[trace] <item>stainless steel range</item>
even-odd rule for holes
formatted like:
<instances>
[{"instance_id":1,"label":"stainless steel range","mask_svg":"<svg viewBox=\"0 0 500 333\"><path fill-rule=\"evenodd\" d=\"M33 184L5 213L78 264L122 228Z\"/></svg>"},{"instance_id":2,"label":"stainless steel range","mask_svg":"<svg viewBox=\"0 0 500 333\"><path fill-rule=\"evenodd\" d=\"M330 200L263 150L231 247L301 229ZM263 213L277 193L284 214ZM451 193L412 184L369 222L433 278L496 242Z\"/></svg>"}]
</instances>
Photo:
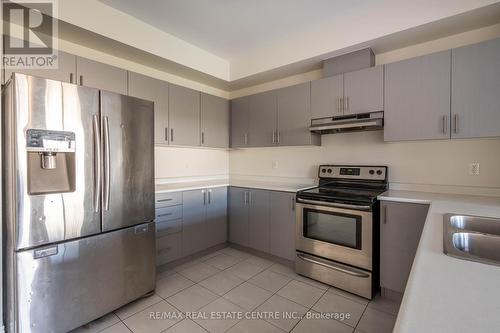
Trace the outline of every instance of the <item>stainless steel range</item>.
<instances>
[{"instance_id":1,"label":"stainless steel range","mask_svg":"<svg viewBox=\"0 0 500 333\"><path fill-rule=\"evenodd\" d=\"M319 170L319 186L314 188L297 192L296 229L296 272L322 282L371 299L378 288L379 274L378 264L379 214L377 196L387 190L387 166L360 166L320 165Z\"/></svg>"}]
</instances>

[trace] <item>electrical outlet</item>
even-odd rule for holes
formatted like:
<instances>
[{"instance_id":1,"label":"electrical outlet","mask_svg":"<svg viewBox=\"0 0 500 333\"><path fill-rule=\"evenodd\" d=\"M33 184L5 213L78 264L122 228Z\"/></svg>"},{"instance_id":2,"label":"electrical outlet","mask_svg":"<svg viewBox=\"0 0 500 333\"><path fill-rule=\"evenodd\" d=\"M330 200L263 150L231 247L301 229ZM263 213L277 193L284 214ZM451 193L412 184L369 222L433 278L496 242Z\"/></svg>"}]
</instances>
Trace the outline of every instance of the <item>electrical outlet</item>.
<instances>
[{"instance_id":1,"label":"electrical outlet","mask_svg":"<svg viewBox=\"0 0 500 333\"><path fill-rule=\"evenodd\" d=\"M469 175L479 175L480 173L480 164L476 162L474 162L469 164Z\"/></svg>"},{"instance_id":2,"label":"electrical outlet","mask_svg":"<svg viewBox=\"0 0 500 333\"><path fill-rule=\"evenodd\" d=\"M274 169L278 169L278 161L273 161L272 164L272 168Z\"/></svg>"}]
</instances>

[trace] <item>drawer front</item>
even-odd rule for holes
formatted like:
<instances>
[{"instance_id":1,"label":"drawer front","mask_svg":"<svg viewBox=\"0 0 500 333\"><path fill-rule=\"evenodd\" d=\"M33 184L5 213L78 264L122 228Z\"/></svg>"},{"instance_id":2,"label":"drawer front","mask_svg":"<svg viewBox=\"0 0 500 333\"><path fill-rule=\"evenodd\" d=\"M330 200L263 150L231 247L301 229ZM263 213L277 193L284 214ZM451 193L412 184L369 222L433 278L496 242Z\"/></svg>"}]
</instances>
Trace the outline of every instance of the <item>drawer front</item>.
<instances>
[{"instance_id":1,"label":"drawer front","mask_svg":"<svg viewBox=\"0 0 500 333\"><path fill-rule=\"evenodd\" d=\"M182 192L169 192L167 193L156 193L155 196L155 207L158 208L171 206L178 205L182 204Z\"/></svg>"},{"instance_id":2,"label":"drawer front","mask_svg":"<svg viewBox=\"0 0 500 333\"><path fill-rule=\"evenodd\" d=\"M181 233L177 233L169 235L158 238L156 242L157 250L156 265L159 266L175 260L181 258Z\"/></svg>"},{"instance_id":3,"label":"drawer front","mask_svg":"<svg viewBox=\"0 0 500 333\"><path fill-rule=\"evenodd\" d=\"M160 237L182 231L182 219L178 219L176 220L161 222L156 222L156 237Z\"/></svg>"},{"instance_id":4,"label":"drawer front","mask_svg":"<svg viewBox=\"0 0 500 333\"><path fill-rule=\"evenodd\" d=\"M182 205L178 205L176 206L157 208L155 211L155 222L163 222L172 220L181 219L182 217Z\"/></svg>"}]
</instances>

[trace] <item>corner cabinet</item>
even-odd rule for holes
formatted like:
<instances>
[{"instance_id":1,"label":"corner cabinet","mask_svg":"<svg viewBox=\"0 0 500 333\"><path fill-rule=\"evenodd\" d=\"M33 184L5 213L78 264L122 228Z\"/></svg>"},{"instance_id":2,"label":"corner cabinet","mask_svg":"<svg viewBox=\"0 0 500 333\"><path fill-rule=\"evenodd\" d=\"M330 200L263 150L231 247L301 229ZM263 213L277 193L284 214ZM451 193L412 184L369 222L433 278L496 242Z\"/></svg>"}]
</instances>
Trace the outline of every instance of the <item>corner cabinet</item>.
<instances>
[{"instance_id":1,"label":"corner cabinet","mask_svg":"<svg viewBox=\"0 0 500 333\"><path fill-rule=\"evenodd\" d=\"M385 100L384 123L384 141L435 139L450 139L450 81L451 51L445 51L437 53L418 57L385 65Z\"/></svg>"},{"instance_id":2,"label":"corner cabinet","mask_svg":"<svg viewBox=\"0 0 500 333\"><path fill-rule=\"evenodd\" d=\"M131 96L149 100L154 102L155 126L155 132L154 139L155 144L168 144L169 140L168 111L168 92L169 86L167 82L159 80L136 73L132 72L128 72L128 94Z\"/></svg>"},{"instance_id":3,"label":"corner cabinet","mask_svg":"<svg viewBox=\"0 0 500 333\"><path fill-rule=\"evenodd\" d=\"M125 95L127 95L127 71L123 69L80 57L76 57L76 83L85 86L109 91Z\"/></svg>"},{"instance_id":4,"label":"corner cabinet","mask_svg":"<svg viewBox=\"0 0 500 333\"><path fill-rule=\"evenodd\" d=\"M172 84L169 84L169 118L170 134L169 141L171 145L200 146L201 139L200 122L200 92L187 88Z\"/></svg>"},{"instance_id":5,"label":"corner cabinet","mask_svg":"<svg viewBox=\"0 0 500 333\"><path fill-rule=\"evenodd\" d=\"M500 39L495 39L490 41L458 48L452 50L452 98L451 105L452 129L451 138L471 138L500 136Z\"/></svg>"},{"instance_id":6,"label":"corner cabinet","mask_svg":"<svg viewBox=\"0 0 500 333\"><path fill-rule=\"evenodd\" d=\"M201 93L201 146L224 148L229 148L229 101L225 99L215 96L203 93Z\"/></svg>"},{"instance_id":7,"label":"corner cabinet","mask_svg":"<svg viewBox=\"0 0 500 333\"><path fill-rule=\"evenodd\" d=\"M429 206L425 204L404 203L388 201L382 201L380 206L381 210L380 227L380 283L381 287L395 292L403 293L409 276L426 218Z\"/></svg>"}]
</instances>

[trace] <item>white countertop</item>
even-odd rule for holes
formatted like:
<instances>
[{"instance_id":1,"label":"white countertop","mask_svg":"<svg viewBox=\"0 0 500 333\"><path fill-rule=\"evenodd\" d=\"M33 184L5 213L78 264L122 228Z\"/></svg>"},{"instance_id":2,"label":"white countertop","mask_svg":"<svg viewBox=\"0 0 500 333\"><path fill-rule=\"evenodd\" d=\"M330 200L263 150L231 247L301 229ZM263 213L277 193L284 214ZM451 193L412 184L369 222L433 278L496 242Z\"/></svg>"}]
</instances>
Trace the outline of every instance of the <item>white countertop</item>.
<instances>
[{"instance_id":1,"label":"white countertop","mask_svg":"<svg viewBox=\"0 0 500 333\"><path fill-rule=\"evenodd\" d=\"M274 182L251 180L237 180L220 179L216 180L196 181L177 182L160 184L156 185L155 193L161 193L183 191L206 188L222 187L227 186L231 186L251 188L287 192L296 192L300 190L313 187L313 185L307 184L299 184L280 182Z\"/></svg>"},{"instance_id":2,"label":"white countertop","mask_svg":"<svg viewBox=\"0 0 500 333\"><path fill-rule=\"evenodd\" d=\"M500 332L500 267L467 261L449 257L443 253L443 215L447 213L456 213L500 218L500 197L491 197L471 196L390 190L379 196L380 200L420 203L430 203L430 207L401 305L394 331L395 333L436 332L442 333L451 332Z\"/></svg>"}]
</instances>

